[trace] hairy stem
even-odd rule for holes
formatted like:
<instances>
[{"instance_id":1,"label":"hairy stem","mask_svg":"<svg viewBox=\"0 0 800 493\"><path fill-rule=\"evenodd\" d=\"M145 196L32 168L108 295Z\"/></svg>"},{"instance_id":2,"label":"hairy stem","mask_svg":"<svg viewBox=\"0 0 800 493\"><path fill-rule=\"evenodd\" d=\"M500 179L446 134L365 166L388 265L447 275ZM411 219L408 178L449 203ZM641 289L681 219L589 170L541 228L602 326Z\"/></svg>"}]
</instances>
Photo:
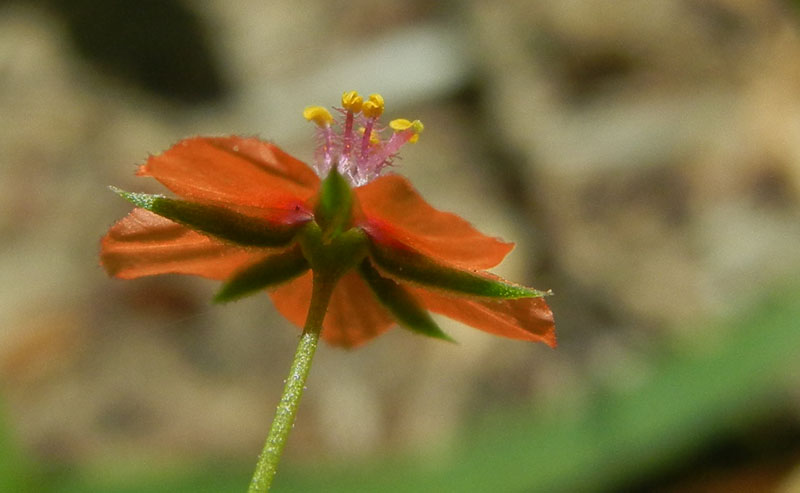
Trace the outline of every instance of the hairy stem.
<instances>
[{"instance_id":1,"label":"hairy stem","mask_svg":"<svg viewBox=\"0 0 800 493\"><path fill-rule=\"evenodd\" d=\"M264 493L268 491L275 476L280 459L289 434L294 422L310 369L313 357L317 347L324 318L336 280L328 279L315 275L313 282L312 296L303 332L295 354L279 405L263 450L259 457L255 472L250 483L249 493Z\"/></svg>"}]
</instances>

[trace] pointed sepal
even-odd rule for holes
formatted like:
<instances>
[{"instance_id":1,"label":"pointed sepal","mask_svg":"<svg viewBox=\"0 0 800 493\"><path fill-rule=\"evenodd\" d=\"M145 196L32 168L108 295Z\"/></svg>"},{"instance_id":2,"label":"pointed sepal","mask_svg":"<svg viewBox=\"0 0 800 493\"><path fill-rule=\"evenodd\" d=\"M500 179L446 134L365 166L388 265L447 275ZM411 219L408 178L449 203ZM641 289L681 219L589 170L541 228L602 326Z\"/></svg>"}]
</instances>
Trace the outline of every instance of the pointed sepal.
<instances>
[{"instance_id":1,"label":"pointed sepal","mask_svg":"<svg viewBox=\"0 0 800 493\"><path fill-rule=\"evenodd\" d=\"M445 265L415 251L401 246L390 246L373 241L370 245L370 257L378 268L391 277L424 286L461 294L500 299L512 299L541 297L550 294L510 282L485 272L463 270Z\"/></svg>"},{"instance_id":2,"label":"pointed sepal","mask_svg":"<svg viewBox=\"0 0 800 493\"><path fill-rule=\"evenodd\" d=\"M238 245L262 247L279 247L289 244L298 229L303 225L305 221L286 224L273 222L237 213L229 208L172 199L161 195L127 192L111 186L111 189L136 206L150 211L195 230Z\"/></svg>"},{"instance_id":3,"label":"pointed sepal","mask_svg":"<svg viewBox=\"0 0 800 493\"><path fill-rule=\"evenodd\" d=\"M368 260L364 260L359 267L359 272L378 299L392 314L401 326L415 332L428 336L448 341L455 342L450 336L443 332L430 315L428 311L421 305L410 292L394 280L383 277L371 264Z\"/></svg>"},{"instance_id":4,"label":"pointed sepal","mask_svg":"<svg viewBox=\"0 0 800 493\"><path fill-rule=\"evenodd\" d=\"M348 227L352 216L353 194L349 184L334 166L322 182L318 202L315 209L315 218L323 232L323 237L327 239L338 235Z\"/></svg>"},{"instance_id":5,"label":"pointed sepal","mask_svg":"<svg viewBox=\"0 0 800 493\"><path fill-rule=\"evenodd\" d=\"M368 240L366 235L360 228L352 228L331 238L325 238L323 231L315 221L311 221L303 227L297 236L297 242L315 274L330 279L337 279L351 269L359 265L368 253Z\"/></svg>"},{"instance_id":6,"label":"pointed sepal","mask_svg":"<svg viewBox=\"0 0 800 493\"><path fill-rule=\"evenodd\" d=\"M215 296L213 301L221 303L232 301L253 293L257 291L281 284L302 274L309 269L309 265L298 245L286 251L273 255L260 262L245 268L237 273L225 283Z\"/></svg>"}]
</instances>

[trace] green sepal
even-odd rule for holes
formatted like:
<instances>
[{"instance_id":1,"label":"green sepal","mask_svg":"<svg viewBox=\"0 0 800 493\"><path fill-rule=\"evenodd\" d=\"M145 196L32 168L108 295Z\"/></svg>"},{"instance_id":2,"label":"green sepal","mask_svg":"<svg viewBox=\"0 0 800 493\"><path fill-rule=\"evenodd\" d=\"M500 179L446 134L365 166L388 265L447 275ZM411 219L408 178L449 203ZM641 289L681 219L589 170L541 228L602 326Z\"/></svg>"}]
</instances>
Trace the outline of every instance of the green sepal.
<instances>
[{"instance_id":1,"label":"green sepal","mask_svg":"<svg viewBox=\"0 0 800 493\"><path fill-rule=\"evenodd\" d=\"M365 259L359 266L359 272L379 300L391 313L401 326L415 332L428 336L452 342L456 341L441 330L425 308L421 306L411 293L395 281L384 277Z\"/></svg>"},{"instance_id":2,"label":"green sepal","mask_svg":"<svg viewBox=\"0 0 800 493\"><path fill-rule=\"evenodd\" d=\"M172 199L159 195L127 192L111 186L111 189L130 202L137 206L184 225L194 230L243 246L270 247L286 246L290 242L303 223L287 224L280 224L243 215L226 208L203 204Z\"/></svg>"},{"instance_id":3,"label":"green sepal","mask_svg":"<svg viewBox=\"0 0 800 493\"><path fill-rule=\"evenodd\" d=\"M356 267L368 254L368 240L366 234L359 228L352 228L331 238L326 238L323 231L316 222L312 221L304 226L297 236L297 241L302 249L304 255L315 274L331 279L336 279L350 269Z\"/></svg>"},{"instance_id":4,"label":"green sepal","mask_svg":"<svg viewBox=\"0 0 800 493\"><path fill-rule=\"evenodd\" d=\"M214 297L214 301L222 303L232 301L260 290L283 283L304 273L310 268L299 246L295 246L287 251L273 255L260 262L245 268L237 273L223 285Z\"/></svg>"},{"instance_id":5,"label":"green sepal","mask_svg":"<svg viewBox=\"0 0 800 493\"><path fill-rule=\"evenodd\" d=\"M334 166L322 182L319 195L319 200L315 209L315 219L321 228L326 239L334 237L341 233L348 227L352 214L353 196L350 185Z\"/></svg>"},{"instance_id":6,"label":"green sepal","mask_svg":"<svg viewBox=\"0 0 800 493\"><path fill-rule=\"evenodd\" d=\"M377 267L392 277L420 284L425 286L462 294L499 299L512 299L538 297L546 296L548 293L505 281L499 278L495 279L483 276L476 273L447 266L406 247L395 248L370 242L370 256Z\"/></svg>"}]
</instances>

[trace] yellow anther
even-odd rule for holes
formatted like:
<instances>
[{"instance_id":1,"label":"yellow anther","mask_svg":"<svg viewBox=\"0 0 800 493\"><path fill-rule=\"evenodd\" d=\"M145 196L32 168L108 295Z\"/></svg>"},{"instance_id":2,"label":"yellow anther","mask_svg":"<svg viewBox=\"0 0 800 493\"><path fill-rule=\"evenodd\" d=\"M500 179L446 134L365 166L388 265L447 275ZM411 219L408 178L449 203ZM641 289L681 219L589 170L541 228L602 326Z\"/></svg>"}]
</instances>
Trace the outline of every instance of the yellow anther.
<instances>
[{"instance_id":1,"label":"yellow anther","mask_svg":"<svg viewBox=\"0 0 800 493\"><path fill-rule=\"evenodd\" d=\"M303 115L306 120L314 122L318 127L328 127L333 120L331 113L325 108L320 106L309 106L303 111Z\"/></svg>"},{"instance_id":2,"label":"yellow anther","mask_svg":"<svg viewBox=\"0 0 800 493\"><path fill-rule=\"evenodd\" d=\"M405 130L411 127L412 122L406 119L397 119L390 121L389 126L392 130L399 131Z\"/></svg>"},{"instance_id":3,"label":"yellow anther","mask_svg":"<svg viewBox=\"0 0 800 493\"><path fill-rule=\"evenodd\" d=\"M365 101L362 107L362 111L365 116L369 118L376 118L380 117L383 112L384 108L384 101L383 97L379 94L371 94L366 102Z\"/></svg>"},{"instance_id":4,"label":"yellow anther","mask_svg":"<svg viewBox=\"0 0 800 493\"><path fill-rule=\"evenodd\" d=\"M356 91L348 91L343 93L342 98L342 104L343 108L355 114L359 113L362 109L363 99Z\"/></svg>"},{"instance_id":5,"label":"yellow anther","mask_svg":"<svg viewBox=\"0 0 800 493\"><path fill-rule=\"evenodd\" d=\"M415 133L409 140L408 142L413 143L417 142L420 134L424 129L423 124L418 120L410 121L406 119L394 119L389 123L389 127L397 132L398 132L410 129Z\"/></svg>"}]
</instances>

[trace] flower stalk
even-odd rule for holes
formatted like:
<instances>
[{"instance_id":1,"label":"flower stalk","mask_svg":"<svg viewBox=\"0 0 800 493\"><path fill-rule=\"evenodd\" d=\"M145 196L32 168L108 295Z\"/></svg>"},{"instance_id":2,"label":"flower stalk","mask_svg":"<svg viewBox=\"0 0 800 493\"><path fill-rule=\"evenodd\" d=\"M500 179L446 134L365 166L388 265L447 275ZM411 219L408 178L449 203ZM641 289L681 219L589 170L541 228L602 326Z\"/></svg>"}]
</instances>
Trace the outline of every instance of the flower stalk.
<instances>
[{"instance_id":1,"label":"flower stalk","mask_svg":"<svg viewBox=\"0 0 800 493\"><path fill-rule=\"evenodd\" d=\"M264 493L269 491L274 478L289 434L293 426L318 343L323 321L336 281L324 276L314 276L311 301L306 321L285 385L281 398L264 447L259 459L249 487L248 493Z\"/></svg>"}]
</instances>

